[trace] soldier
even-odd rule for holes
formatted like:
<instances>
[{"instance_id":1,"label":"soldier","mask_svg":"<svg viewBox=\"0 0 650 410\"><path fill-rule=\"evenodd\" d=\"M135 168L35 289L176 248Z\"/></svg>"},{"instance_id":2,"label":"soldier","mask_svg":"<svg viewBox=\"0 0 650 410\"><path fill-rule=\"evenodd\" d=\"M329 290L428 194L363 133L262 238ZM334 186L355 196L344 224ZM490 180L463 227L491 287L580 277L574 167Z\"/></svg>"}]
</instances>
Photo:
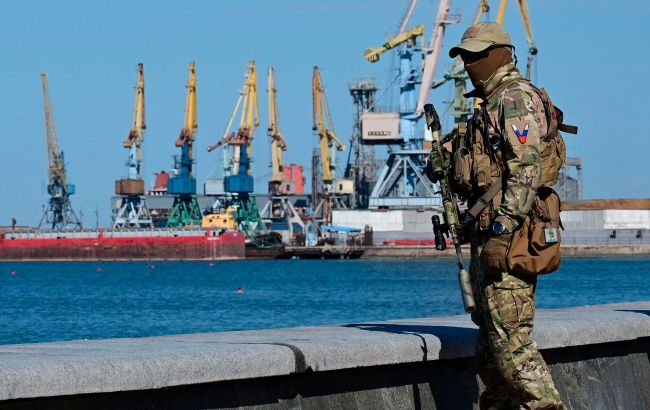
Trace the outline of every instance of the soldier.
<instances>
[{"instance_id":1,"label":"soldier","mask_svg":"<svg viewBox=\"0 0 650 410\"><path fill-rule=\"evenodd\" d=\"M530 335L533 327L536 276L509 273L506 264L506 253L513 234L531 210L540 182L540 138L546 135L548 128L543 102L535 88L522 77L513 60L513 47L510 36L499 23L477 23L466 30L459 45L450 50L450 57L460 56L475 89L466 95L480 98L482 102L467 125L467 131L455 139L452 155L454 166L454 190L468 200L468 209L481 202L479 216L470 223L466 235L471 241L471 273L477 307L471 318L479 327L476 349L479 373L486 387L480 398L480 409L566 409L559 396L547 367Z\"/></svg>"}]
</instances>

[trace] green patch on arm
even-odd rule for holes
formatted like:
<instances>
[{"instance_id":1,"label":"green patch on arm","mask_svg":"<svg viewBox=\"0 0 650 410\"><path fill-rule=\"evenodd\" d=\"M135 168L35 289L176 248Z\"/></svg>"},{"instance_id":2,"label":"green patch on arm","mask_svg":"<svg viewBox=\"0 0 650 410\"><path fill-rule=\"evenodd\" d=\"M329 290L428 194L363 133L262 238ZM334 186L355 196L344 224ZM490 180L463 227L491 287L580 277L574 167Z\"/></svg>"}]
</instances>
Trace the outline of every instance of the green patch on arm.
<instances>
[{"instance_id":1,"label":"green patch on arm","mask_svg":"<svg viewBox=\"0 0 650 410\"><path fill-rule=\"evenodd\" d=\"M525 117L534 113L531 111L532 101L529 95L520 90L514 90L503 97L503 115L505 119L516 117Z\"/></svg>"}]
</instances>

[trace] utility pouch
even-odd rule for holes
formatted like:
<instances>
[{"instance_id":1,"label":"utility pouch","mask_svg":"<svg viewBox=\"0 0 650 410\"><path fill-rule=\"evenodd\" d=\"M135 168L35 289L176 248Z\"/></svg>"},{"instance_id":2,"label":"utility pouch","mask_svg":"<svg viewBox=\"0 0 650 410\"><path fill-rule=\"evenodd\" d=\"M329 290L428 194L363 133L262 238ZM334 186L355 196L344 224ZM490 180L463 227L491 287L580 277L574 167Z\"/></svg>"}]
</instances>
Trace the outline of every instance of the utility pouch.
<instances>
[{"instance_id":1,"label":"utility pouch","mask_svg":"<svg viewBox=\"0 0 650 410\"><path fill-rule=\"evenodd\" d=\"M562 227L560 217L560 201L556 192L550 188L542 187L538 191L531 213L526 218L514 235L507 253L507 263L510 272L529 275L547 274L553 272L559 268L561 259L560 246L561 238L560 231Z\"/></svg>"},{"instance_id":2,"label":"utility pouch","mask_svg":"<svg viewBox=\"0 0 650 410\"><path fill-rule=\"evenodd\" d=\"M471 153L469 149L465 147L462 147L455 151L453 156L454 172L454 178L457 186L461 193L472 192L471 176L472 168L472 162Z\"/></svg>"},{"instance_id":3,"label":"utility pouch","mask_svg":"<svg viewBox=\"0 0 650 410\"><path fill-rule=\"evenodd\" d=\"M486 274L491 275L496 275L507 272L506 260L504 257L507 253L509 243L507 239L509 239L509 235L503 235L505 236L491 238L482 249L481 257L484 265Z\"/></svg>"},{"instance_id":4,"label":"utility pouch","mask_svg":"<svg viewBox=\"0 0 650 410\"><path fill-rule=\"evenodd\" d=\"M561 135L556 129L549 134L542 142L540 145L541 150L540 154L541 160L541 172L539 184L545 187L551 187L557 183L559 176L560 170L566 159L566 147L563 139Z\"/></svg>"}]
</instances>

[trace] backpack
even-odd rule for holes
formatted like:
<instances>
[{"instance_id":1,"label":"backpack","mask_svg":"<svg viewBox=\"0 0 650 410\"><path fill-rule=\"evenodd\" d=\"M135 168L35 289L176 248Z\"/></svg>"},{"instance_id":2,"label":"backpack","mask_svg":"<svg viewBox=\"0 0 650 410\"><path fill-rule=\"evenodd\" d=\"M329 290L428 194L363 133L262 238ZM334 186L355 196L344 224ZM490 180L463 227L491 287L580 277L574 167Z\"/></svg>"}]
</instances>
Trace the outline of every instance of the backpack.
<instances>
[{"instance_id":1,"label":"backpack","mask_svg":"<svg viewBox=\"0 0 650 410\"><path fill-rule=\"evenodd\" d=\"M562 131L573 134L577 134L577 126L563 124L563 112L559 108L555 106L544 88L538 88L531 83L528 83L531 87L539 96L544 106L545 114L547 125L547 134L540 139L540 150L541 164L540 187L552 187L557 183L560 171L566 160L566 147L562 136L559 131Z\"/></svg>"},{"instance_id":2,"label":"backpack","mask_svg":"<svg viewBox=\"0 0 650 410\"><path fill-rule=\"evenodd\" d=\"M542 137L540 141L541 172L540 183L532 210L521 225L514 233L507 254L507 262L509 271L526 275L534 275L551 273L559 268L561 259L560 246L560 233L563 228L560 217L561 206L559 196L552 188L558 181L560 170L566 159L566 146L559 130L577 135L577 127L563 124L563 112L553 104L544 88L538 88L530 84L540 98L544 106L548 130L546 136Z\"/></svg>"}]
</instances>

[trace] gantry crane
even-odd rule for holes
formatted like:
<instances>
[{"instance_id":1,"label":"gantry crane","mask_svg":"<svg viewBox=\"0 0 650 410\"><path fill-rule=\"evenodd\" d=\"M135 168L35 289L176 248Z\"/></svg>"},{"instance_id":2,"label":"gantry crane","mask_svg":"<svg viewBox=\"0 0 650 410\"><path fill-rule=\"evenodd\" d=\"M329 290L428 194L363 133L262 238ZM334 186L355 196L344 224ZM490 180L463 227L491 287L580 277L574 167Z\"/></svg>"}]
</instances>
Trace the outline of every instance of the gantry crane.
<instances>
[{"instance_id":1,"label":"gantry crane","mask_svg":"<svg viewBox=\"0 0 650 410\"><path fill-rule=\"evenodd\" d=\"M187 90L185 113L183 127L174 145L181 148L181 156L174 156L174 176L168 179L168 193L174 196L174 202L166 225L171 227L200 225L202 218L201 211L196 198L196 180L192 173L193 157L193 145L195 138L197 126L196 86L195 63L190 61L188 82L186 86Z\"/></svg>"},{"instance_id":2,"label":"gantry crane","mask_svg":"<svg viewBox=\"0 0 650 410\"><path fill-rule=\"evenodd\" d=\"M280 189L283 177L283 163L282 152L287 150L287 145L281 132L279 126L279 119L276 96L277 90L275 86L273 66L268 68L268 107L269 119L268 132L271 144L272 170L272 174L269 183L269 195L279 195Z\"/></svg>"},{"instance_id":3,"label":"gantry crane","mask_svg":"<svg viewBox=\"0 0 650 410\"><path fill-rule=\"evenodd\" d=\"M319 158L322 172L321 177L322 186L312 186L312 190L319 193L320 200L312 215L316 216L322 212L322 222L329 225L332 221L331 209L340 208L346 208L347 197L353 193L352 180L336 179L336 151L342 151L346 148L337 137L333 129L333 124L325 93L325 88L321 80L319 68L315 65L313 69L312 86L313 108L313 130L319 140ZM311 172L318 173L317 169L313 168Z\"/></svg>"},{"instance_id":4,"label":"gantry crane","mask_svg":"<svg viewBox=\"0 0 650 410\"><path fill-rule=\"evenodd\" d=\"M126 164L128 168L128 178L123 178L115 181L115 191L120 197L120 205L113 217L113 229L134 228L143 228L152 227L152 219L146 204L144 195L145 191L144 181L140 172L142 160L142 145L146 128L145 115L145 104L143 64L139 63L138 68L138 76L135 88L135 98L132 124L131 129L127 137L123 142L123 147L129 150L128 158Z\"/></svg>"},{"instance_id":5,"label":"gantry crane","mask_svg":"<svg viewBox=\"0 0 650 410\"><path fill-rule=\"evenodd\" d=\"M227 207L233 210L235 222L241 231L249 238L254 238L261 232L266 232L265 227L260 216L254 196L254 181L251 173L252 145L254 134L259 124L259 113L257 93L257 81L255 61L251 60L248 64L243 90L235 106L235 112L241 104L241 110L239 127L236 132L229 133L232 122L231 118L224 137L214 144L207 148L208 152L212 151L222 146L227 145L233 148L232 159L230 163L230 175L224 176L224 190L230 196Z\"/></svg>"},{"instance_id":6,"label":"gantry crane","mask_svg":"<svg viewBox=\"0 0 650 410\"><path fill-rule=\"evenodd\" d=\"M284 220L287 224L290 237L294 237L294 227L298 225L304 234L305 228L305 224L291 202L288 188L283 186L284 176L284 165L282 153L287 150L287 144L280 129L276 87L273 67L268 67L267 89L268 97L268 113L269 117L268 130L271 152L271 163L272 173L269 181L268 190L269 199L260 212L260 215L271 220Z\"/></svg>"},{"instance_id":7,"label":"gantry crane","mask_svg":"<svg viewBox=\"0 0 650 410\"><path fill-rule=\"evenodd\" d=\"M411 1L400 26L399 32L380 47L364 49L364 58L373 63L377 62L381 54L389 50L396 49L399 57L399 73L396 80L399 86L399 112L387 113L364 113L361 120L363 129L372 131L377 137L368 138L365 143L392 145L400 144L399 148L389 150L389 156L370 194L368 201L368 208L396 207L405 208L419 208L436 206L440 202L435 197L435 187L424 175L424 168L428 152L423 148L424 134L424 127L421 122L421 116L417 112L417 88L422 82L423 69L422 64L424 49L423 41L418 41L418 37L424 37L424 28L421 24L404 31L415 4ZM364 134L370 134L364 130Z\"/></svg>"},{"instance_id":8,"label":"gantry crane","mask_svg":"<svg viewBox=\"0 0 650 410\"><path fill-rule=\"evenodd\" d=\"M46 137L46 144L48 160L48 181L47 190L50 197L48 203L45 207L45 211L39 223L39 228L47 228L55 230L77 229L81 229L81 223L72 208L69 197L76 192L74 184L69 184L67 179L64 158L64 153L60 149L50 102L47 83L46 74L42 72L41 77L44 100L44 106Z\"/></svg>"}]
</instances>

